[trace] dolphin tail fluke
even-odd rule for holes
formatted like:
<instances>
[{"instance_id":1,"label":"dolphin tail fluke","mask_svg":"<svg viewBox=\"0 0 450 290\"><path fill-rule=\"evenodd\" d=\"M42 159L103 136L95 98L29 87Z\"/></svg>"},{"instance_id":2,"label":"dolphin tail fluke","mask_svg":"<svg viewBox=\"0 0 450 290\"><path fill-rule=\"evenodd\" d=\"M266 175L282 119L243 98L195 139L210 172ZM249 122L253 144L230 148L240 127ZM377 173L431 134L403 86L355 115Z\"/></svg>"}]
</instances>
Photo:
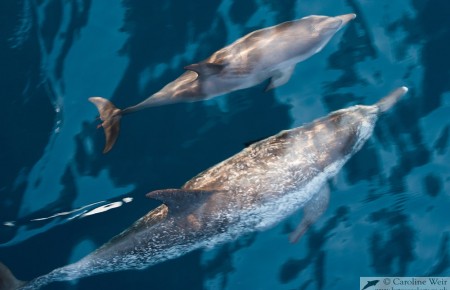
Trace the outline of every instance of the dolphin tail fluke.
<instances>
[{"instance_id":1,"label":"dolphin tail fluke","mask_svg":"<svg viewBox=\"0 0 450 290\"><path fill-rule=\"evenodd\" d=\"M116 108L114 104L108 100L100 97L92 97L88 99L96 106L100 114L100 118L103 122L98 126L104 128L105 135L106 141L103 153L106 153L111 150L116 141L119 134L120 128L120 121L122 114L122 110Z\"/></svg>"},{"instance_id":2,"label":"dolphin tail fluke","mask_svg":"<svg viewBox=\"0 0 450 290\"><path fill-rule=\"evenodd\" d=\"M384 112L388 110L394 105L395 105L400 98L408 92L408 88L404 86L401 87L396 89L389 94L374 105L379 108L379 112Z\"/></svg>"},{"instance_id":3,"label":"dolphin tail fluke","mask_svg":"<svg viewBox=\"0 0 450 290\"><path fill-rule=\"evenodd\" d=\"M15 290L20 288L26 284L26 283L27 282L16 279L9 269L5 265L0 262L0 290Z\"/></svg>"}]
</instances>

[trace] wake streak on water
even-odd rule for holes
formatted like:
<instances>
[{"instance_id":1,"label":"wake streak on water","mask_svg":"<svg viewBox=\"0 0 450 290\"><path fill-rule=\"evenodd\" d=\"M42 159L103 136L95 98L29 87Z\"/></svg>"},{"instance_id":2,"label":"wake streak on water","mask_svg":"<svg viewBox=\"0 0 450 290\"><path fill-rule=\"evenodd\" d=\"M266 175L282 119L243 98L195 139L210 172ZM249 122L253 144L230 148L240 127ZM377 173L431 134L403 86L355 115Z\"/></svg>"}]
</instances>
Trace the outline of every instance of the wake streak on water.
<instances>
[{"instance_id":1,"label":"wake streak on water","mask_svg":"<svg viewBox=\"0 0 450 290\"><path fill-rule=\"evenodd\" d=\"M116 201L100 201L83 206L74 210L56 213L46 217L26 218L15 221L8 221L0 222L0 225L6 227L17 227L19 231L23 231L23 233L16 236L21 238L16 238L4 244L1 244L0 247L11 246L29 238L34 235L46 230L48 226L52 227L64 224L75 219L80 219L102 213L122 206L133 201L133 197L125 197ZM45 225L33 230L27 230L28 227L34 228L36 223L45 221ZM62 220L57 220L58 218L62 218Z\"/></svg>"}]
</instances>

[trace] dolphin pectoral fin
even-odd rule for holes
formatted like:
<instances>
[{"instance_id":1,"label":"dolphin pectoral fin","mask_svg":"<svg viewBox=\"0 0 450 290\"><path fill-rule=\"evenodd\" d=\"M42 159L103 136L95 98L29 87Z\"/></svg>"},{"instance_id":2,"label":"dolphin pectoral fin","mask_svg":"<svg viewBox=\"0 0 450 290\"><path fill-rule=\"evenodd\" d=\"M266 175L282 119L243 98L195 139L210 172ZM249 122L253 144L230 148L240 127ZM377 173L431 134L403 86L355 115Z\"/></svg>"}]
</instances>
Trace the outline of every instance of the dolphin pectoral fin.
<instances>
[{"instance_id":1,"label":"dolphin pectoral fin","mask_svg":"<svg viewBox=\"0 0 450 290\"><path fill-rule=\"evenodd\" d=\"M164 203L169 209L169 211L180 210L191 206L205 199L211 195L215 191L202 190L176 189L166 189L160 190L153 191L147 194L146 197L158 200Z\"/></svg>"},{"instance_id":2,"label":"dolphin pectoral fin","mask_svg":"<svg viewBox=\"0 0 450 290\"><path fill-rule=\"evenodd\" d=\"M185 67L184 68L184 69L193 71L197 73L199 77L204 78L202 77L207 77L213 75L218 74L224 69L225 65L212 63L195 63L197 64L192 64Z\"/></svg>"},{"instance_id":3,"label":"dolphin pectoral fin","mask_svg":"<svg viewBox=\"0 0 450 290\"><path fill-rule=\"evenodd\" d=\"M27 282L16 279L9 269L9 268L4 265L4 264L0 263L0 290L13 290L18 289L26 284L26 283Z\"/></svg>"},{"instance_id":4,"label":"dolphin pectoral fin","mask_svg":"<svg viewBox=\"0 0 450 290\"><path fill-rule=\"evenodd\" d=\"M103 153L106 153L111 150L116 141L120 131L121 110L115 107L113 103L103 98L99 97L92 97L88 99L96 106L100 114L100 119L103 121L97 128L103 127L105 133L106 141Z\"/></svg>"},{"instance_id":5,"label":"dolphin pectoral fin","mask_svg":"<svg viewBox=\"0 0 450 290\"><path fill-rule=\"evenodd\" d=\"M266 92L272 89L280 86L283 85L288 82L291 77L295 67L295 64L291 66L283 69L277 70L275 74L271 77L271 80L265 90Z\"/></svg>"},{"instance_id":6,"label":"dolphin pectoral fin","mask_svg":"<svg viewBox=\"0 0 450 290\"><path fill-rule=\"evenodd\" d=\"M313 223L317 221L320 216L325 212L328 206L329 200L330 190L328 185L326 184L312 199L308 201L304 208L304 215L302 220L295 230L290 234L289 239L291 243L296 243L304 234Z\"/></svg>"},{"instance_id":7,"label":"dolphin pectoral fin","mask_svg":"<svg viewBox=\"0 0 450 290\"><path fill-rule=\"evenodd\" d=\"M289 236L289 241L292 243L297 243L298 241L304 234L311 225L313 223L308 220L304 218L299 224L296 228Z\"/></svg>"}]
</instances>

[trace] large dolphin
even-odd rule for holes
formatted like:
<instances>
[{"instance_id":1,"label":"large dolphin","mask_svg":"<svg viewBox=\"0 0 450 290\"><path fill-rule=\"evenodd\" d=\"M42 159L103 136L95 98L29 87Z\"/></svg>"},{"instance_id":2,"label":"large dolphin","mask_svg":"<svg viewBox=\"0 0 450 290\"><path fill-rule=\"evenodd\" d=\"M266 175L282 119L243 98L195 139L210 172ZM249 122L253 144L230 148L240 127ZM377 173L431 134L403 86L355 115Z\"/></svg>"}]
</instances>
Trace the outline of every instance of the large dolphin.
<instances>
[{"instance_id":1,"label":"large dolphin","mask_svg":"<svg viewBox=\"0 0 450 290\"><path fill-rule=\"evenodd\" d=\"M328 197L327 180L337 174L349 158L359 150L371 135L379 115L395 104L399 98L407 92L407 88L402 86L374 105L370 106L359 105L333 112L327 116L300 127L282 132L252 145L228 159L208 169L191 179L180 189L169 189L150 192L147 197L163 201L161 205L138 220L133 225L101 247L77 262L54 270L27 283L18 281L4 265L0 264L0 290L23 289L36 289L55 281L72 280L96 274L131 269L142 269L161 262L178 257L196 249L213 246L217 244L233 240L242 235L271 227L300 208L304 208L304 218L290 238L295 242L326 208Z\"/></svg>"},{"instance_id":2,"label":"large dolphin","mask_svg":"<svg viewBox=\"0 0 450 290\"><path fill-rule=\"evenodd\" d=\"M138 111L145 108L181 102L191 102L203 100L237 90L251 87L271 78L268 90L284 84L289 80L296 64L308 58L322 49L329 41L335 33L356 16L355 14L347 14L334 17L320 16L313 15L267 28L255 31L237 40L233 43L219 50L203 61L184 67L187 71L179 77L145 100L136 105L121 110L109 101L100 97L92 97L88 99L96 105L99 111L106 137L106 142L103 152L108 152L114 144L118 136L120 127L120 120L123 115Z\"/></svg>"}]
</instances>

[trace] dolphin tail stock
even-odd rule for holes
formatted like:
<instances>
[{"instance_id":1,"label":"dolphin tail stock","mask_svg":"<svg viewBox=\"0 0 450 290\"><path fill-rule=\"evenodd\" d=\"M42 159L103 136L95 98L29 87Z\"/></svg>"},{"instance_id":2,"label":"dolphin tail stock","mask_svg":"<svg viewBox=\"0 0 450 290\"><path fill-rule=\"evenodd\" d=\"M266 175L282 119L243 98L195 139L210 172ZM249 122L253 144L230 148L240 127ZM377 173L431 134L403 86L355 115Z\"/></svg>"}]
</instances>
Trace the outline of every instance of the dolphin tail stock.
<instances>
[{"instance_id":1,"label":"dolphin tail stock","mask_svg":"<svg viewBox=\"0 0 450 290\"><path fill-rule=\"evenodd\" d=\"M90 97L89 100L91 102L96 106L99 112L102 123L97 127L103 127L105 133L106 141L103 153L106 153L111 150L117 139L120 131L120 121L122 114L122 110L118 109L113 103L106 99L101 97Z\"/></svg>"},{"instance_id":2,"label":"dolphin tail stock","mask_svg":"<svg viewBox=\"0 0 450 290\"><path fill-rule=\"evenodd\" d=\"M401 87L396 89L383 98L374 105L378 108L378 109L380 113L384 112L388 110L394 105L397 103L400 98L408 92L408 88L404 86Z\"/></svg>"},{"instance_id":3,"label":"dolphin tail stock","mask_svg":"<svg viewBox=\"0 0 450 290\"><path fill-rule=\"evenodd\" d=\"M4 265L4 264L0 262L0 290L14 290L19 289L27 283L27 282L19 280L15 277L9 269L9 268Z\"/></svg>"}]
</instances>

